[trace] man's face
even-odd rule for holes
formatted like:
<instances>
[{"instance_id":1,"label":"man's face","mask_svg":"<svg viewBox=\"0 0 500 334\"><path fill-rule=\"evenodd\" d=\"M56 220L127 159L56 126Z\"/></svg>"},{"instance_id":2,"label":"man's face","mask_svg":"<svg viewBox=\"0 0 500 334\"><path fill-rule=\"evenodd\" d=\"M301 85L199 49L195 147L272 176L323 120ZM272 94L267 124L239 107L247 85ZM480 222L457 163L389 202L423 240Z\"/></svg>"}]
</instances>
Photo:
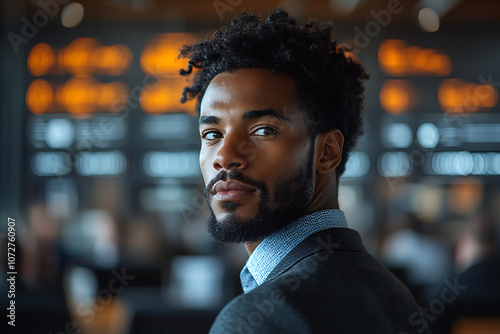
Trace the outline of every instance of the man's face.
<instances>
[{"instance_id":1,"label":"man's face","mask_svg":"<svg viewBox=\"0 0 500 334\"><path fill-rule=\"evenodd\" d=\"M276 75L266 69L240 69L219 74L210 83L201 102L199 131L202 143L200 154L200 165L206 188L205 192L211 215L209 222L209 231L216 240L223 242L251 242L258 241L304 214L311 201L313 193L313 143L311 143L303 116L297 105L296 81L288 75Z\"/></svg>"}]
</instances>

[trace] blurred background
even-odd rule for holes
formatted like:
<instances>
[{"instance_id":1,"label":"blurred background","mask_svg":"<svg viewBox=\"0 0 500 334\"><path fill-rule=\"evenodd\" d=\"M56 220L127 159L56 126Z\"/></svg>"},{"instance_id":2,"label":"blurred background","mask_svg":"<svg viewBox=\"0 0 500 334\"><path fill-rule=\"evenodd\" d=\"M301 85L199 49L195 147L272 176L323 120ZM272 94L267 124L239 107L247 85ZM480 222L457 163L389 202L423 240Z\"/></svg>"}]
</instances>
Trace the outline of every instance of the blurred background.
<instances>
[{"instance_id":1,"label":"blurred background","mask_svg":"<svg viewBox=\"0 0 500 334\"><path fill-rule=\"evenodd\" d=\"M310 18L335 21L337 39L351 45L371 77L366 86L365 133L351 157L341 182L339 199L350 226L360 232L370 253L378 258L409 286L435 333L499 333L500 327L500 268L499 264L500 180L500 2L493 0L316 0L213 0L205 1L115 0L71 2L67 0L11 1L1 1L0 104L0 234L2 313L7 314L11 254L15 254L16 331L25 333L206 333L221 306L241 292L238 275L248 256L241 245L222 247L212 242L206 230L207 211L198 161L199 140L195 103L179 104L180 93L186 82L176 73L186 63L176 58L180 46L207 37L244 9L264 15L281 5L302 22ZM9 218L15 222L15 253L7 250ZM423 325L413 319L416 331Z\"/></svg>"}]
</instances>

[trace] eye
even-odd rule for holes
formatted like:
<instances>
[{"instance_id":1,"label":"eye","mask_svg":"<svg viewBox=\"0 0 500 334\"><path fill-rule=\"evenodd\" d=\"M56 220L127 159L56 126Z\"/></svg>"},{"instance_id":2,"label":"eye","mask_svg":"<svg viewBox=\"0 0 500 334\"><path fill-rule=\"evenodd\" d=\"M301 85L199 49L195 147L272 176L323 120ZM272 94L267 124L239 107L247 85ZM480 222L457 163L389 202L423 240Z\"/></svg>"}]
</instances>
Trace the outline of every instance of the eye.
<instances>
[{"instance_id":1,"label":"eye","mask_svg":"<svg viewBox=\"0 0 500 334\"><path fill-rule=\"evenodd\" d=\"M202 139L213 140L214 140L221 137L222 136L219 132L211 130L212 131L207 131L202 133Z\"/></svg>"},{"instance_id":2,"label":"eye","mask_svg":"<svg viewBox=\"0 0 500 334\"><path fill-rule=\"evenodd\" d=\"M258 129L253 132L254 135L261 136L266 136L273 135L277 133L277 130L272 127L266 126L268 127L263 127Z\"/></svg>"}]
</instances>

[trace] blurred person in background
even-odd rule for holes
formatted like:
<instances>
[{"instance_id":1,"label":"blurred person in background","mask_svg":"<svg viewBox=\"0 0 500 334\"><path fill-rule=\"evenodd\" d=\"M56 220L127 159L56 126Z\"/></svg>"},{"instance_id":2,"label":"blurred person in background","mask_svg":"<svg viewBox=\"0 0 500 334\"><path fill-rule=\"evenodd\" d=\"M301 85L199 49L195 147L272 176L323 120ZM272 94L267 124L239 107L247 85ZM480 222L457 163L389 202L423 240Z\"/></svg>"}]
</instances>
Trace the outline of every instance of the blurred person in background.
<instances>
[{"instance_id":1,"label":"blurred person in background","mask_svg":"<svg viewBox=\"0 0 500 334\"><path fill-rule=\"evenodd\" d=\"M49 214L44 200L36 200L29 205L24 225L19 227L15 246L15 253L18 260L16 264L18 275L15 283L16 331L20 333L50 332L56 328L64 329L71 319L62 285L63 257L60 242L60 222ZM2 298L1 306L6 310L8 298ZM2 295L7 297L7 291L3 291L6 286L2 284ZM3 321L2 326L6 325L7 321ZM6 254L1 259L7 258ZM13 329L9 325L9 330Z\"/></svg>"},{"instance_id":2,"label":"blurred person in background","mask_svg":"<svg viewBox=\"0 0 500 334\"><path fill-rule=\"evenodd\" d=\"M61 281L59 257L60 249L58 245L59 241L59 229L54 219L49 216L44 202L37 202L29 207L28 214L27 226L20 231L19 240L23 249L23 255L21 272L21 276L24 282L34 287L59 286Z\"/></svg>"},{"instance_id":3,"label":"blurred person in background","mask_svg":"<svg viewBox=\"0 0 500 334\"><path fill-rule=\"evenodd\" d=\"M448 256L448 251L432 233L432 229L436 226L424 222L411 212L408 212L395 217L395 228L383 241L381 249L381 257L383 261L391 270L402 271L401 276L402 281L407 284L419 302L424 300L425 289L428 287L433 287L437 284L441 283L443 278L449 273L450 269L451 256Z\"/></svg>"},{"instance_id":4,"label":"blurred person in background","mask_svg":"<svg viewBox=\"0 0 500 334\"><path fill-rule=\"evenodd\" d=\"M130 263L146 267L157 267L171 259L171 254L168 252L172 249L162 238L162 233L160 224L156 218L152 217L139 217L126 226L123 240L122 251L125 263Z\"/></svg>"},{"instance_id":5,"label":"blurred person in background","mask_svg":"<svg viewBox=\"0 0 500 334\"><path fill-rule=\"evenodd\" d=\"M263 19L246 12L234 19L229 26L215 32L213 38L181 49L181 56L189 58L188 68L180 73L184 75L195 73L193 85L184 89L182 101L198 97L199 120L201 141L200 164L206 187L206 196L210 209L209 230L212 236L221 243L244 243L250 256L240 275L244 293L233 300L221 311L211 328L211 333L377 333L428 332L424 318L420 319L422 327L413 327L409 321L410 317L419 315L419 309L407 288L376 260L367 253L357 232L348 228L344 215L338 204L338 183L348 157L362 131L363 80L369 77L345 47L332 40L332 25L312 21L301 26L281 8Z\"/></svg>"},{"instance_id":6,"label":"blurred person in background","mask_svg":"<svg viewBox=\"0 0 500 334\"><path fill-rule=\"evenodd\" d=\"M500 260L498 244L498 222L495 222L495 217L485 210L480 214L469 218L463 227L455 246L454 257L455 271L457 275L446 278L444 283L435 287L434 299L430 303L434 300L444 300L444 307L431 318L430 324L434 333L451 333L461 326L460 319L467 317L479 317L479 319L486 317L496 318L496 333L500 328ZM451 289L447 296L443 291L450 285L446 282L453 284L457 289Z\"/></svg>"}]
</instances>

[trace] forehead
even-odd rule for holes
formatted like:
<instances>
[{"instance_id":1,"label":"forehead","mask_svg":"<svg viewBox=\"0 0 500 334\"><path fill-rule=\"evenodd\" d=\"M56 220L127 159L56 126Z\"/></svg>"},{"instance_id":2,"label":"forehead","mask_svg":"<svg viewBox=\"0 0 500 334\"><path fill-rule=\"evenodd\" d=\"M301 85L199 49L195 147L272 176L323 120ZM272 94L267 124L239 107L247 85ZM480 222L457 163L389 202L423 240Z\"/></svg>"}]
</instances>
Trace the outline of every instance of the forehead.
<instances>
[{"instance_id":1,"label":"forehead","mask_svg":"<svg viewBox=\"0 0 500 334\"><path fill-rule=\"evenodd\" d=\"M293 113L296 109L297 98L296 81L290 76L286 74L273 74L269 69L240 69L229 72L224 72L219 74L213 78L206 90L200 105L200 116L206 115L209 112L220 110L242 111L241 112L253 109L270 108L274 108L282 112Z\"/></svg>"}]
</instances>

